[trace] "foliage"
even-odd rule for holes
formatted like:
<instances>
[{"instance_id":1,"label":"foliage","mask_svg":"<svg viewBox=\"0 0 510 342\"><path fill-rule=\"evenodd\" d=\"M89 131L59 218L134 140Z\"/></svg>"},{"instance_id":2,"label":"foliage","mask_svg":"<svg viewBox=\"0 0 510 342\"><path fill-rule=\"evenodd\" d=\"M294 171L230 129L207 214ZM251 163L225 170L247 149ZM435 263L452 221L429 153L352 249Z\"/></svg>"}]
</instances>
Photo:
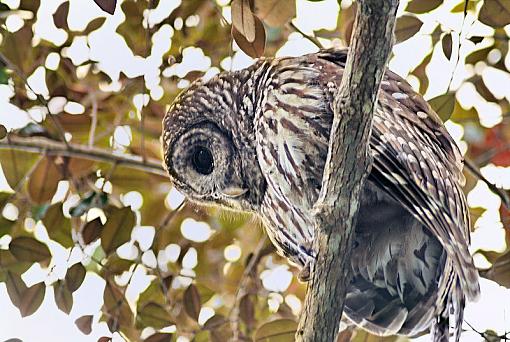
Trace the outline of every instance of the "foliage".
<instances>
[{"instance_id":1,"label":"foliage","mask_svg":"<svg viewBox=\"0 0 510 342\"><path fill-rule=\"evenodd\" d=\"M291 21L296 15L295 0L183 1L162 18L152 19L150 14L164 7L165 0L96 0L98 15L82 28L71 25L68 16L77 2L65 1L48 18L39 13L40 0L21 0L19 8L11 8L0 2L0 85L13 90L10 104L35 116L28 125L14 129L5 123L0 124L0 162L7 182L13 192L0 192L0 281L5 282L9 297L23 317L33 314L41 304L47 287L53 287L57 308L66 313L72 311L74 294L82 285L88 273L95 273L105 280L101 313L93 312L76 320L77 328L89 335L95 316L129 340L170 341L173 335L186 336L196 341L223 341L232 338L261 341L291 341L299 308L294 299L303 299L306 287L293 278L288 287L279 291L268 289L261 280L261 274L284 266L287 262L274 253L258 222L245 214L227 213L217 208L202 208L187 202L180 204L161 167L160 135L162 118L172 100L181 89L209 69L184 68L191 47L200 49L216 70L227 68L230 56L242 54L232 42L249 56L274 55L296 31L305 34ZM497 125L481 125L476 107L464 108L458 100L460 86L453 87L429 101L444 121L450 119L464 127L464 139L468 146L466 156L478 165L510 166L510 106L507 98L488 84L477 69L490 68L509 77L508 51L510 8L501 1L460 1L451 11L487 24L487 36L470 36L469 31L427 22L425 14L443 10L443 1L411 0L397 21L396 40L400 43L418 35L426 35L431 43L430 51L410 74L418 81L420 93L426 92L429 84L427 70L432 59L433 48L438 47L448 62L475 70L460 82L471 85L485 101L501 110L503 118ZM126 17L115 29L137 59L142 61L142 71L107 70L90 50L94 36L121 14ZM343 0L336 29L319 30L305 37L316 44L348 46L356 5ZM55 264L68 262L54 259L53 248L65 249L68 254L81 253L81 261L68 266L67 273L59 279L27 285L21 276L35 263L51 274ZM510 253L480 252L494 265L484 275L509 287L508 259ZM151 281L132 303L125 297L136 270L141 270ZM61 41L50 41L35 34L36 22L45 22L65 37ZM185 225L213 232L205 239L192 238ZM510 214L501 207L501 219L509 242ZM69 52L80 44L90 53L79 60ZM42 73L46 91L29 80L37 73ZM467 172L466 194L474 188L477 179ZM7 23L9 17L19 18L23 25L12 30ZM165 32L171 32L161 51L154 48ZM205 322L201 317L205 307L215 309ZM241 256L225 257L228 250L241 251ZM359 331L354 340L371 340ZM460 53L465 45L471 47L468 55ZM433 25L433 29L424 33L423 27ZM149 241L139 238L148 231ZM190 262L196 254L198 263Z\"/></svg>"}]
</instances>

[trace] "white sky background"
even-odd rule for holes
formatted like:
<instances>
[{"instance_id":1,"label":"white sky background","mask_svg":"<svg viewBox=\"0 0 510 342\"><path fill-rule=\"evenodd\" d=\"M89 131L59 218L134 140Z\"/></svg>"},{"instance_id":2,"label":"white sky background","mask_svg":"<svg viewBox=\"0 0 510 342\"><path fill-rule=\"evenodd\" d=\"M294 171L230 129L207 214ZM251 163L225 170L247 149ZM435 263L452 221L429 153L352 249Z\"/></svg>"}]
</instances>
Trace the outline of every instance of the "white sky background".
<instances>
[{"instance_id":1,"label":"white sky background","mask_svg":"<svg viewBox=\"0 0 510 342\"><path fill-rule=\"evenodd\" d=\"M173 75L183 76L191 70L207 71L208 76L218 72L217 68L211 68L210 61L199 48L185 49L182 63L176 64L159 74L160 59L170 47L173 30L168 24L158 31L149 58L134 56L122 37L114 31L125 18L118 3L115 16L107 16L90 0L71 1L68 21L70 29L84 29L89 22L99 16L106 16L105 24L86 38L77 38L66 53L76 65L90 59L100 62L97 66L115 80L121 71L131 77L144 75L151 96L156 100L161 98L163 90L159 84L161 78ZM39 341L91 341L109 333L105 323L97 324L105 281L89 272L84 284L74 295L74 307L69 316L59 311L54 303L52 288L48 286L44 303L34 315L21 320L19 312L10 302L4 284L0 282L0 340L16 337L26 342ZM459 1L451 0L439 10L421 16L425 24L417 36L394 47L394 56L388 67L405 78L432 46L428 33L432 32L436 22L441 23L444 31L454 31L453 57L451 62L447 60L440 49L436 49L427 71L430 81L426 99L446 92L456 59L456 36L463 24L463 15L448 13ZM482 298L477 304L467 304L466 320L480 331L491 329L501 334L510 329L510 291L488 280L482 280ZM506 248L503 229L498 212L501 200L489 191L480 181L467 197L471 207L479 206L488 209L475 224L477 229L473 236L473 250L482 249L501 252ZM336 27L338 8L337 0L314 2L297 0L297 17L293 22L306 34L322 28L331 29ZM473 68L464 66L461 61L455 72L451 89L459 88L463 80L477 73L483 75L488 87L497 97L510 99L510 76L482 63ZM290 283L290 272L288 266L276 265L269 259L266 270L261 276L265 287L273 291L267 303L276 310L280 302L285 301L295 312L299 312L301 304L295 296L282 297L278 292L286 289ZM40 120L44 115L39 107L27 113L8 103L13 94L11 86L0 86L0 122L9 129L21 128L33 119ZM502 121L500 107L489 104L469 87L464 86L459 92L458 101L467 109L473 106L480 112L482 126L491 127ZM51 15L63 0L44 0L44 6L40 7L35 32L38 37L60 45L66 40L66 33L54 26ZM49 245L57 268L51 275L36 264L22 276L28 285L43 280L49 283L65 273L68 251L54 243ZM298 33L294 33L276 55L296 55L317 51L316 47ZM215 232L205 223L187 219L181 228L183 236L194 241L205 241ZM60 60L59 55L53 55L28 78L36 92L48 95L44 81L45 67L53 70ZM489 179L510 190L510 168L499 168L489 165L481 171ZM468 15L462 30L463 38L473 35L489 35L494 31ZM149 280L140 266L128 290L128 300L135 301L139 292L144 290ZM149 16L149 22L157 23L167 16L181 2L165 0ZM221 66L225 69L237 69L250 65L253 60L237 49L234 56L223 61ZM87 314L95 314L95 322L92 334L85 337L74 325L74 319ZM174 244L157 258L149 253L145 253L143 259L148 266L163 260L176 260L180 250ZM462 126L449 121L446 126L463 151L467 146L462 140L464 132ZM65 106L67 112L82 113L84 108L61 98L50 102L56 110ZM150 244L154 228L140 227L133 232L133 239ZM225 259L231 263L241 258L242 252L235 244L225 248ZM130 140L129 127L116 129L115 140L129 146ZM142 198L137 192L124 195L124 203L140 209ZM217 299L208 302L201 315L202 323L213 314L215 305L219 305ZM183 197L173 189L167 199L168 208L175 208ZM184 257L190 274L198 261L192 250ZM20 28L21 19L14 16L8 20L8 28L14 31ZM461 57L474 50L474 44L463 39ZM48 239L44 228L39 223L35 228L37 237L43 241ZM462 341L482 341L481 337L475 333L465 333ZM9 206L2 212L6 217L17 218L17 209ZM478 266L491 266L482 255L478 254L474 258ZM79 251L73 251L70 264L82 260L83 256ZM0 190L10 190L0 170ZM7 248L10 237L0 238L0 248ZM188 278L181 278L173 286L188 286ZM14 9L18 4L18 0L2 0ZM119 89L115 81L109 85L102 85L103 89ZM124 255L129 256L132 251L129 244L123 247ZM65 182L55 197L55 202L65 190ZM419 85L413 76L407 78L413 86ZM224 17L230 18L229 8L224 8ZM140 96L135 101L139 106L143 100ZM502 56L509 64L510 56ZM335 44L324 40L325 45ZM403 0L401 9L406 8ZM420 341L429 340L425 336ZM181 87L188 85L183 81Z\"/></svg>"}]
</instances>

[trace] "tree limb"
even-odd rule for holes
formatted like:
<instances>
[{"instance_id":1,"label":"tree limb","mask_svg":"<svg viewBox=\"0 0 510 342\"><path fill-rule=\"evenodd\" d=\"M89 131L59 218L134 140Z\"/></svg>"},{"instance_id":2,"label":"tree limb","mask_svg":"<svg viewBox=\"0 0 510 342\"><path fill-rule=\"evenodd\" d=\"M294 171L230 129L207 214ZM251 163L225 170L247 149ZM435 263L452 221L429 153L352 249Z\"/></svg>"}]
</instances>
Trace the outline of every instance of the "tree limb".
<instances>
[{"instance_id":1,"label":"tree limb","mask_svg":"<svg viewBox=\"0 0 510 342\"><path fill-rule=\"evenodd\" d=\"M128 154L118 154L112 151L94 147L74 144L65 144L62 142L40 137L30 137L26 138L13 135L9 135L8 137L0 141L0 149L11 149L37 153L55 156L63 156L79 158L90 160L120 164L156 175L167 177L165 170L163 168L161 161L148 158L145 161L140 157Z\"/></svg>"},{"instance_id":2,"label":"tree limb","mask_svg":"<svg viewBox=\"0 0 510 342\"><path fill-rule=\"evenodd\" d=\"M329 150L324 172L321 192L314 208L316 220L314 247L317 254L315 265L311 265L312 278L310 282L296 336L297 341L334 341L337 334L347 287L350 282L350 260L353 229L356 223L356 216L359 206L359 195L371 164L368 148L368 142L377 95L393 42L393 32L399 0L360 0L355 22L355 29L344 75L334 101L334 116L329 145Z\"/></svg>"}]
</instances>

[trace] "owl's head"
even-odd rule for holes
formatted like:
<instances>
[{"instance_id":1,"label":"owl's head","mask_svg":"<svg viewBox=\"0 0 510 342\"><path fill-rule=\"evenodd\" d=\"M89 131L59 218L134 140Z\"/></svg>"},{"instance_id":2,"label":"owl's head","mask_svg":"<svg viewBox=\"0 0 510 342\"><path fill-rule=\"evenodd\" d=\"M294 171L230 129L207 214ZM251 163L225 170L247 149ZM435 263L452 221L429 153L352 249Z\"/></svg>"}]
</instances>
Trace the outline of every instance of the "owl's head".
<instances>
[{"instance_id":1,"label":"owl's head","mask_svg":"<svg viewBox=\"0 0 510 342\"><path fill-rule=\"evenodd\" d=\"M175 187L193 201L206 204L216 204L238 210L255 211L261 203L265 190L265 181L261 173L256 154L253 122L254 112L253 84L248 69L237 72L222 73L207 81L197 80L177 97L163 121L163 142L165 166Z\"/></svg>"}]
</instances>

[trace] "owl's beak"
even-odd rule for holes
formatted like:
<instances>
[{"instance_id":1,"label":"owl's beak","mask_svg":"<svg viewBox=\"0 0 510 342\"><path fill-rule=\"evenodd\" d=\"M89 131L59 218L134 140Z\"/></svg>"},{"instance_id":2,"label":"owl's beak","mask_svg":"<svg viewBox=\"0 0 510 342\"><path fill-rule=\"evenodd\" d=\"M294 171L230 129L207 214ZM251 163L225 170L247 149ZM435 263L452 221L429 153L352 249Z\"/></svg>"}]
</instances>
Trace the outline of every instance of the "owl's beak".
<instances>
[{"instance_id":1,"label":"owl's beak","mask_svg":"<svg viewBox=\"0 0 510 342\"><path fill-rule=\"evenodd\" d=\"M231 198L236 198L241 196L247 192L249 190L247 189L246 189L234 186L232 186L224 189L220 192L225 196Z\"/></svg>"}]
</instances>

